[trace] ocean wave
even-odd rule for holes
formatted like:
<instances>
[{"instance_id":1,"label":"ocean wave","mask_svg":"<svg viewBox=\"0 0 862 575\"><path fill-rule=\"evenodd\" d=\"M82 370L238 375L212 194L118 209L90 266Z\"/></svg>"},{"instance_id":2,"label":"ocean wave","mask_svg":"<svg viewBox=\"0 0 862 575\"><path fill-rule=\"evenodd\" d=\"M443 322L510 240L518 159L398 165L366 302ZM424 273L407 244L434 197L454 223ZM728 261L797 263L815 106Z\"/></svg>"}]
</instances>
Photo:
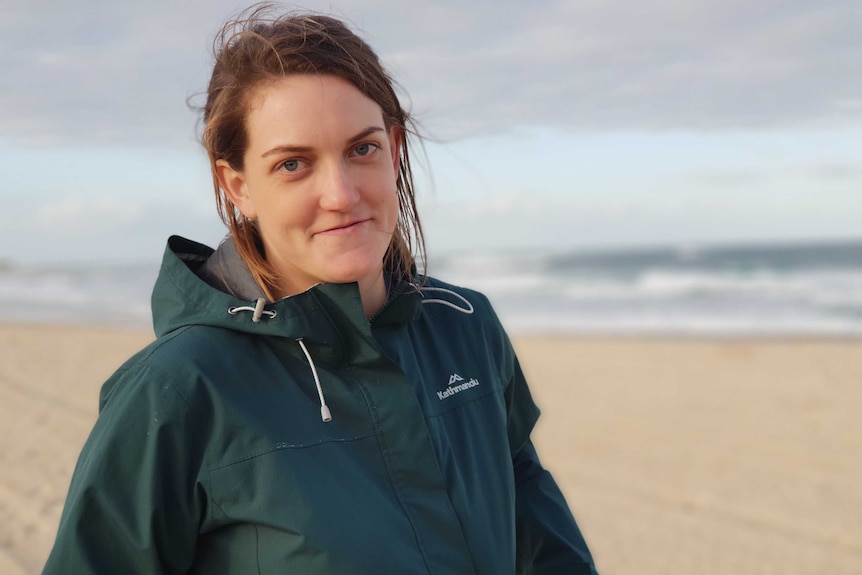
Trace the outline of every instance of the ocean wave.
<instances>
[{"instance_id":1,"label":"ocean wave","mask_svg":"<svg viewBox=\"0 0 862 575\"><path fill-rule=\"evenodd\" d=\"M433 260L432 276L486 292L511 331L550 331L570 333L613 333L862 335L862 244L833 250L818 244L768 249L760 245L753 248L636 250L540 255L524 252L468 253ZM116 266L72 266L49 268L6 266L0 268L0 320L33 321L66 321L141 326L150 324L149 299L158 268L151 264Z\"/></svg>"}]
</instances>

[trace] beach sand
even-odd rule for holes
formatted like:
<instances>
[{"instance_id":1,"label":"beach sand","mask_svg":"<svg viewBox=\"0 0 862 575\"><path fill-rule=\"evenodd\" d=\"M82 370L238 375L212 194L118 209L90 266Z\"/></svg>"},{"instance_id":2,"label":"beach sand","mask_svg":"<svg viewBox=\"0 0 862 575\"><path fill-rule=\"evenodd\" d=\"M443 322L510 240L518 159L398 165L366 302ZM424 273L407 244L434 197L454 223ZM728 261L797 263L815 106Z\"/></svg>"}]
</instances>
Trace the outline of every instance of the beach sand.
<instances>
[{"instance_id":1,"label":"beach sand","mask_svg":"<svg viewBox=\"0 0 862 575\"><path fill-rule=\"evenodd\" d=\"M862 359L862 341L735 341L526 337L514 341L543 416L534 436L541 456L563 488L604 575L813 574L862 574ZM98 390L103 380L123 361L152 338L148 333L95 328L0 325L0 574L9 575L39 573L51 546L77 454L96 417Z\"/></svg>"}]
</instances>

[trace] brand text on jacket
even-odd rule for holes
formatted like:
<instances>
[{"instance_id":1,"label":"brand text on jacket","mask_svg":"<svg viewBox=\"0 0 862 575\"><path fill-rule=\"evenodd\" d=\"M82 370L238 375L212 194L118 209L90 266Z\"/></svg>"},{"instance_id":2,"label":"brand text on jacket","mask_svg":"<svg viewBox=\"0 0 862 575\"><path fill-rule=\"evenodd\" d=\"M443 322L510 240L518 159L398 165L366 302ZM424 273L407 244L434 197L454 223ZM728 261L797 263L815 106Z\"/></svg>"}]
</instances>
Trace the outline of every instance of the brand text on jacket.
<instances>
[{"instance_id":1,"label":"brand text on jacket","mask_svg":"<svg viewBox=\"0 0 862 575\"><path fill-rule=\"evenodd\" d=\"M441 400L448 398L455 394L479 385L480 383L476 378L472 378L468 381L457 385L451 385L454 383L465 380L458 374L453 374L449 380L449 386L444 390L437 392L438 398Z\"/></svg>"}]
</instances>

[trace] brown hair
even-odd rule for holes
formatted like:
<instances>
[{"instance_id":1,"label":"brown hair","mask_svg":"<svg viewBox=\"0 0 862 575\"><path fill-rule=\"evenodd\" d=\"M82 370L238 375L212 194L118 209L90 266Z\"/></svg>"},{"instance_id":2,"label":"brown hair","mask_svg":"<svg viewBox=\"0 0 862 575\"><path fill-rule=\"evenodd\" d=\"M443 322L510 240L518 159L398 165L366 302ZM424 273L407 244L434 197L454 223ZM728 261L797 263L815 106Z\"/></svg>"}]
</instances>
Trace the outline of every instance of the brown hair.
<instances>
[{"instance_id":1,"label":"brown hair","mask_svg":"<svg viewBox=\"0 0 862 575\"><path fill-rule=\"evenodd\" d=\"M373 49L339 20L331 17L307 13L270 16L272 5L256 5L222 27L213 42L215 61L204 108L202 142L209 156L218 211L233 236L238 250L257 282L271 300L279 277L266 260L257 223L245 218L220 187L216 171L216 161L226 160L234 170L242 171L248 140L246 125L250 97L255 87L266 81L293 74L327 74L345 79L381 107L386 129L395 128L401 136L400 167L396 183L399 200L399 215L393 237L384 257L384 271L392 277L413 281L416 257L424 258L424 240L416 206L407 134L416 134L411 117L402 107L394 90L393 81L384 69Z\"/></svg>"}]
</instances>

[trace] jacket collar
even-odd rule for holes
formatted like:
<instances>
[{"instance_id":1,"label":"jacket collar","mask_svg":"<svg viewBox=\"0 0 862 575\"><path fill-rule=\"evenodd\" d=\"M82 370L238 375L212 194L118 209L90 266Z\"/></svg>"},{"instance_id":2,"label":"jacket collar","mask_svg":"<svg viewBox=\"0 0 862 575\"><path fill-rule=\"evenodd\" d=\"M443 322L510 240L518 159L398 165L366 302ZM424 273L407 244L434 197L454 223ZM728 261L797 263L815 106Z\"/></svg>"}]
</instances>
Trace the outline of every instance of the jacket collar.
<instances>
[{"instance_id":1,"label":"jacket collar","mask_svg":"<svg viewBox=\"0 0 862 575\"><path fill-rule=\"evenodd\" d=\"M159 275L152 296L153 318L156 335L160 336L187 325L209 325L256 334L298 338L325 346L340 347L339 341L348 333L358 331L370 336L370 325L365 317L357 284L319 284L304 292L265 305L266 314L257 322L253 321L251 311L263 293L238 253L232 239L228 238L215 250L205 245L173 235L168 241ZM389 286L390 298L372 321L375 326L391 325L416 320L421 314L421 295L415 285L402 281Z\"/></svg>"}]
</instances>

